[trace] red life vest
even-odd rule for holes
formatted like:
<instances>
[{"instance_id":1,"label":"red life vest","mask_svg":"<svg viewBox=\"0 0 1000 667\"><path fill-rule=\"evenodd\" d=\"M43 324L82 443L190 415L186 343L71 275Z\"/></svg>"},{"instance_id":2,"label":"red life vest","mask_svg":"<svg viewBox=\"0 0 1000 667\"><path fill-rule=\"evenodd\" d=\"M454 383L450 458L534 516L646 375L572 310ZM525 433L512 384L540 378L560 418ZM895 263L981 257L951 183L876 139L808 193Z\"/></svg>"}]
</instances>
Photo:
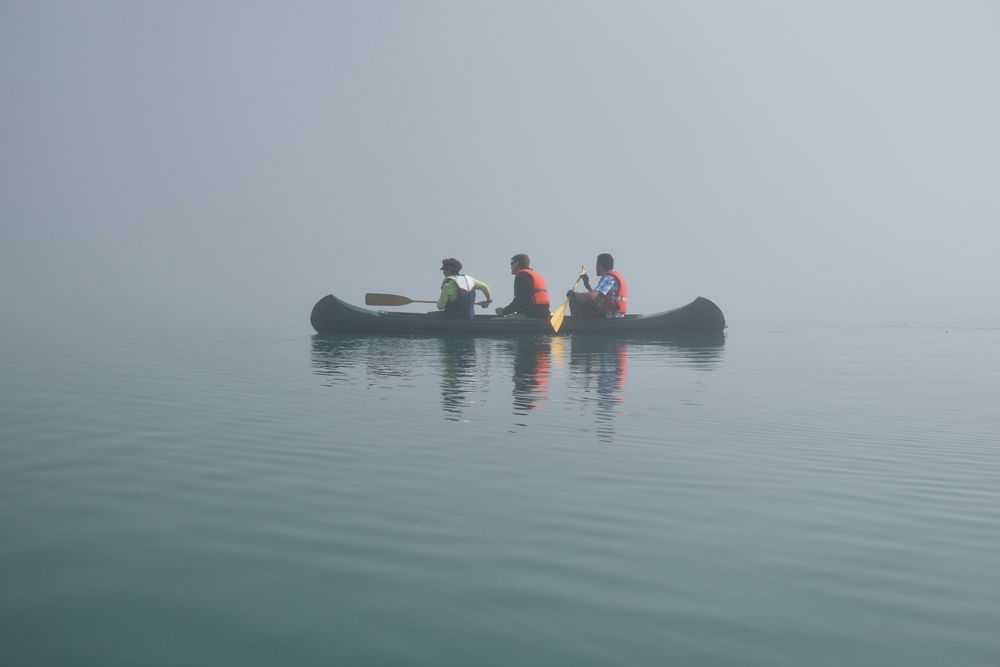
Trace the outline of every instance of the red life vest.
<instances>
[{"instance_id":1,"label":"red life vest","mask_svg":"<svg viewBox=\"0 0 1000 667\"><path fill-rule=\"evenodd\" d=\"M601 303L601 309L605 311L625 314L627 310L627 301L628 291L627 284L619 273L615 271L607 271L605 275L609 275L616 279L618 283L618 294L609 293Z\"/></svg>"},{"instance_id":2,"label":"red life vest","mask_svg":"<svg viewBox=\"0 0 1000 667\"><path fill-rule=\"evenodd\" d=\"M532 295L532 303L536 305L542 304L549 305L550 301L545 281L542 277L533 270L529 268L524 268L517 271L527 273L531 277L533 282Z\"/></svg>"}]
</instances>

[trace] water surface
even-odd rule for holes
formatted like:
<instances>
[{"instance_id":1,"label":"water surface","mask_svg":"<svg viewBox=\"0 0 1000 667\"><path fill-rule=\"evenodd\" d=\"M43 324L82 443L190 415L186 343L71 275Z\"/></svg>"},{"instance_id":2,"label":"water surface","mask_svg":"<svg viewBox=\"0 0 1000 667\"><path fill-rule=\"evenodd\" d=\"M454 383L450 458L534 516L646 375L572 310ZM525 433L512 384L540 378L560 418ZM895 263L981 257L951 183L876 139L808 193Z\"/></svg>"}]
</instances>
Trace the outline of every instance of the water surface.
<instances>
[{"instance_id":1,"label":"water surface","mask_svg":"<svg viewBox=\"0 0 1000 667\"><path fill-rule=\"evenodd\" d=\"M723 340L675 341L587 338L312 337L298 328L218 334L11 337L0 351L0 618L0 664L110 664L759 665L994 665L1000 663L1000 459L996 400L1000 330L988 327L732 327Z\"/></svg>"}]
</instances>

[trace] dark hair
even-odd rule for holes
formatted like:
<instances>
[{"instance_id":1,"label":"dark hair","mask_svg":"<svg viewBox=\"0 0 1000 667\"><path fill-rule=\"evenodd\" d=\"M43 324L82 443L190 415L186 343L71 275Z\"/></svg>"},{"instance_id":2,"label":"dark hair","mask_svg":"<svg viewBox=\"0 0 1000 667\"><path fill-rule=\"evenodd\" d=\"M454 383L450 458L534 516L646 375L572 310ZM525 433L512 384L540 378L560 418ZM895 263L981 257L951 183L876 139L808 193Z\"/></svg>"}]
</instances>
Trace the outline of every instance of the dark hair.
<instances>
[{"instance_id":1,"label":"dark hair","mask_svg":"<svg viewBox=\"0 0 1000 667\"><path fill-rule=\"evenodd\" d=\"M526 268L530 267L530 259L528 255L523 253L519 253L511 257L511 261L516 263L522 268Z\"/></svg>"},{"instance_id":2,"label":"dark hair","mask_svg":"<svg viewBox=\"0 0 1000 667\"><path fill-rule=\"evenodd\" d=\"M462 268L462 263L458 259L452 258L444 258L442 262L441 270L446 270L453 273L459 273Z\"/></svg>"},{"instance_id":3,"label":"dark hair","mask_svg":"<svg viewBox=\"0 0 1000 667\"><path fill-rule=\"evenodd\" d=\"M601 265L610 270L614 268L614 261L613 256L609 253L602 253L597 256L597 263Z\"/></svg>"}]
</instances>

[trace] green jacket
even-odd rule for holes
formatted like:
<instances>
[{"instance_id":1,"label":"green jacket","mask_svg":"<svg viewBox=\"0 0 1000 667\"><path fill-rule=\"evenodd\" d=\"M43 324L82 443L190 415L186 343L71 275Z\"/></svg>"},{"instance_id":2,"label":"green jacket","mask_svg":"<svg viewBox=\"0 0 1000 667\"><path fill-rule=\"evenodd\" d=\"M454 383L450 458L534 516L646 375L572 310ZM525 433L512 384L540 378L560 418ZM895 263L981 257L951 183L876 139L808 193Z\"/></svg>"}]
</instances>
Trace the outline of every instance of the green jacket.
<instances>
[{"instance_id":1,"label":"green jacket","mask_svg":"<svg viewBox=\"0 0 1000 667\"><path fill-rule=\"evenodd\" d=\"M446 279L443 284L439 298L437 302L437 310L443 310L449 301L454 300L458 294L458 287L454 281ZM478 289L485 296L487 301L492 301L490 288L487 284L467 275L465 276L474 283L474 289Z\"/></svg>"}]
</instances>

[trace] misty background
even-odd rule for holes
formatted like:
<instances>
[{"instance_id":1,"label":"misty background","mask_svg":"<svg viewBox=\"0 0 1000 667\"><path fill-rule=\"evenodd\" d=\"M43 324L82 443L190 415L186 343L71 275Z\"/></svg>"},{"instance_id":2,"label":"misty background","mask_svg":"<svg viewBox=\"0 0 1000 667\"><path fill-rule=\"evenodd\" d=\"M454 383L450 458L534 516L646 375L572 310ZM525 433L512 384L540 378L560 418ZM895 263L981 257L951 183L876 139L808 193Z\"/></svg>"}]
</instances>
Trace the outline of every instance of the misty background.
<instances>
[{"instance_id":1,"label":"misty background","mask_svg":"<svg viewBox=\"0 0 1000 667\"><path fill-rule=\"evenodd\" d=\"M1000 210L1000 4L992 1L710 2L42 2L0 1L0 332L141 326L223 327L280 326L311 332L307 318L314 303L328 292L360 305L367 290L437 298L441 257L460 257L469 273L491 284L499 306L511 299L510 255L527 251L558 301L581 265L608 250L631 285L630 312L656 312L705 296L719 303L733 328L744 322L981 323L1000 319L998 250Z\"/></svg>"}]
</instances>

